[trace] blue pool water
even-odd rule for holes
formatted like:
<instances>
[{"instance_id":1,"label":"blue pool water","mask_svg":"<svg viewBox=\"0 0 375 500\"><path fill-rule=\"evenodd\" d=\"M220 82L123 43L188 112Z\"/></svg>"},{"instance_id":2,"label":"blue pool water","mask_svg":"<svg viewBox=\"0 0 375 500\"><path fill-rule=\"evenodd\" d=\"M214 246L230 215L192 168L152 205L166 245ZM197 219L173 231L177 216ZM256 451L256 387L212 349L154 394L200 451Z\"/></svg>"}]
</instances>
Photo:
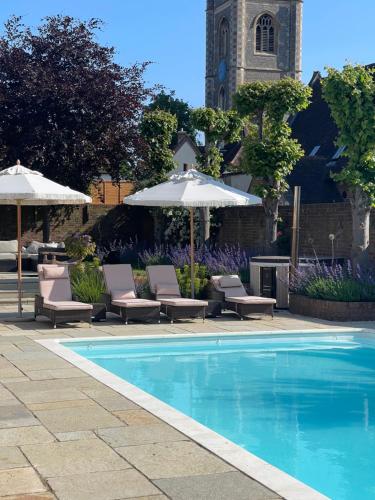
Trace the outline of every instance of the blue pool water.
<instances>
[{"instance_id":1,"label":"blue pool water","mask_svg":"<svg viewBox=\"0 0 375 500\"><path fill-rule=\"evenodd\" d=\"M375 498L375 338L368 334L353 335L307 334L303 336L266 336L197 337L186 339L157 339L63 343L66 347L160 399L272 464L309 485L333 499L367 500Z\"/></svg>"}]
</instances>

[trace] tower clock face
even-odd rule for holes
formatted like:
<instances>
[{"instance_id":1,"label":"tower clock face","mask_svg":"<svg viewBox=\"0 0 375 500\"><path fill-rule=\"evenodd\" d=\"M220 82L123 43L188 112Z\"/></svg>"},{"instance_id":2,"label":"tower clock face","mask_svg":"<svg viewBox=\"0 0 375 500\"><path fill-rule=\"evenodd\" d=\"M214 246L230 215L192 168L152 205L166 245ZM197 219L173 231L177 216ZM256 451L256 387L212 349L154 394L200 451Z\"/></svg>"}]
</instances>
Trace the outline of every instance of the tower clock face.
<instances>
[{"instance_id":1,"label":"tower clock face","mask_svg":"<svg viewBox=\"0 0 375 500\"><path fill-rule=\"evenodd\" d=\"M221 60L218 66L218 77L220 82L222 82L226 79L227 73L227 64L225 60Z\"/></svg>"}]
</instances>

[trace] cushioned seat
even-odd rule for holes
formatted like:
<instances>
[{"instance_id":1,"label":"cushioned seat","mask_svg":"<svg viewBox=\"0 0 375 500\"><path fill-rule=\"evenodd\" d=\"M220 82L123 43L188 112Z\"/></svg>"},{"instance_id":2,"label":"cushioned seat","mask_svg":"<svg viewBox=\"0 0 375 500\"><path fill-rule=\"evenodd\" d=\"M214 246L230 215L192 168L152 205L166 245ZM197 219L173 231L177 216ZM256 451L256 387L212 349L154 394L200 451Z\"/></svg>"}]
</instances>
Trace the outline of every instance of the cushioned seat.
<instances>
[{"instance_id":1,"label":"cushioned seat","mask_svg":"<svg viewBox=\"0 0 375 500\"><path fill-rule=\"evenodd\" d=\"M138 308L143 307L160 307L160 302L156 301L148 300L144 299L140 299L134 298L136 299L120 300L112 300L111 303L112 304L119 307L125 307L129 308L138 307Z\"/></svg>"},{"instance_id":2,"label":"cushioned seat","mask_svg":"<svg viewBox=\"0 0 375 500\"><path fill-rule=\"evenodd\" d=\"M59 311L78 310L92 310L93 306L90 304L88 304L76 301L50 301L44 300L44 307L48 309Z\"/></svg>"},{"instance_id":3,"label":"cushioned seat","mask_svg":"<svg viewBox=\"0 0 375 500\"><path fill-rule=\"evenodd\" d=\"M5 253L0 253L0 260L5 260L16 261L17 259L17 255L13 253L7 253L3 252Z\"/></svg>"},{"instance_id":4,"label":"cushioned seat","mask_svg":"<svg viewBox=\"0 0 375 500\"><path fill-rule=\"evenodd\" d=\"M35 318L39 315L44 315L51 319L54 329L57 323L67 323L77 321L85 321L91 324L93 305L72 300L72 294L68 269L66 266L51 264L39 264L37 267L39 278L39 283L40 295L36 295L35 300Z\"/></svg>"},{"instance_id":5,"label":"cushioned seat","mask_svg":"<svg viewBox=\"0 0 375 500\"><path fill-rule=\"evenodd\" d=\"M276 299L257 296L252 296L248 295L238 275L227 275L225 276L211 276L212 292L212 297L221 301L225 308L238 314L241 319L253 313L260 314L269 314L273 316L273 309L276 303Z\"/></svg>"},{"instance_id":6,"label":"cushioned seat","mask_svg":"<svg viewBox=\"0 0 375 500\"><path fill-rule=\"evenodd\" d=\"M179 319L195 317L200 317L205 318L205 311L208 306L208 302L200 300L186 298L182 298L174 267L170 265L157 265L155 266L148 266L146 269L149 281L150 291L161 304L162 312L168 316L173 324L174 319Z\"/></svg>"},{"instance_id":7,"label":"cushioned seat","mask_svg":"<svg viewBox=\"0 0 375 500\"><path fill-rule=\"evenodd\" d=\"M135 284L131 265L127 264L117 264L113 265L104 265L103 270L107 291L106 298L108 310L121 316L127 325L129 320L137 320L154 319L160 322L160 302L152 300L137 298Z\"/></svg>"},{"instance_id":8,"label":"cushioned seat","mask_svg":"<svg viewBox=\"0 0 375 500\"><path fill-rule=\"evenodd\" d=\"M208 307L208 302L200 300L193 299L177 298L163 298L159 296L158 295L158 299L162 304L166 305L175 306L185 307L196 306Z\"/></svg>"},{"instance_id":9,"label":"cushioned seat","mask_svg":"<svg viewBox=\"0 0 375 500\"><path fill-rule=\"evenodd\" d=\"M267 298L255 296L246 296L242 297L227 297L224 299L228 302L240 303L245 304L252 304L256 303L265 304L276 304L276 300L272 298Z\"/></svg>"}]
</instances>

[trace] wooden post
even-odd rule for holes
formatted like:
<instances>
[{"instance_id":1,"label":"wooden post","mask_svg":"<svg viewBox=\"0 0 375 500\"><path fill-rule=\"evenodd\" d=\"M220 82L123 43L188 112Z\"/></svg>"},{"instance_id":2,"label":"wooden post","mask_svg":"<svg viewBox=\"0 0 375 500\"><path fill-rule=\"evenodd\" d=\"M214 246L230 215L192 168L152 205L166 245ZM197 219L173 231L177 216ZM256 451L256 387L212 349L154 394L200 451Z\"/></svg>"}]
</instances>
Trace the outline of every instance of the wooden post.
<instances>
[{"instance_id":1,"label":"wooden post","mask_svg":"<svg viewBox=\"0 0 375 500\"><path fill-rule=\"evenodd\" d=\"M194 300L195 294L194 280L195 274L195 256L194 235L194 209L190 208L190 236L191 258L191 298L193 298Z\"/></svg>"},{"instance_id":2,"label":"wooden post","mask_svg":"<svg viewBox=\"0 0 375 500\"><path fill-rule=\"evenodd\" d=\"M21 226L22 222L21 217L21 204L19 200L17 200L17 229L18 251L18 260L17 264L18 278L18 310L19 316L22 316L22 244L21 237L22 233Z\"/></svg>"},{"instance_id":3,"label":"wooden post","mask_svg":"<svg viewBox=\"0 0 375 500\"><path fill-rule=\"evenodd\" d=\"M293 218L292 235L291 262L292 268L292 272L298 268L299 262L299 247L300 225L300 218L301 186L295 186L294 191L294 199Z\"/></svg>"}]
</instances>

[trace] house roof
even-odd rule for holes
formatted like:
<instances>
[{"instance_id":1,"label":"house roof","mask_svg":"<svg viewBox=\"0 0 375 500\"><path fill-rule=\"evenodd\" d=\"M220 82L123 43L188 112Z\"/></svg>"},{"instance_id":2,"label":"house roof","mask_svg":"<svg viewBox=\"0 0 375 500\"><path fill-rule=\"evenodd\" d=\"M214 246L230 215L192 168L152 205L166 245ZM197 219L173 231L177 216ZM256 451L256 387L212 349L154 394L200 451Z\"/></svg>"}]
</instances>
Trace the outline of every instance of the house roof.
<instances>
[{"instance_id":1,"label":"house roof","mask_svg":"<svg viewBox=\"0 0 375 500\"><path fill-rule=\"evenodd\" d=\"M178 132L178 141L176 145L173 149L174 154L175 154L181 149L184 144L188 144L194 151L196 155L200 155L200 150L196 144L192 139L185 131L182 130Z\"/></svg>"}]
</instances>

